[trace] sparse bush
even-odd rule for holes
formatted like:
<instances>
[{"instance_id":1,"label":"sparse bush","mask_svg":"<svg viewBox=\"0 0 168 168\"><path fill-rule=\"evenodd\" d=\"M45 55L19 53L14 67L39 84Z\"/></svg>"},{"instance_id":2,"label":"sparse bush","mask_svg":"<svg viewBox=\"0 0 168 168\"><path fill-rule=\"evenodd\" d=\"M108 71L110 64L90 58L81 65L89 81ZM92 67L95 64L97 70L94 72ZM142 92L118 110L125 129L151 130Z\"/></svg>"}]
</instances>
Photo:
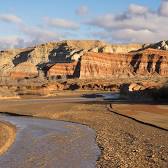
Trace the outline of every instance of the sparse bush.
<instances>
[{"instance_id":1,"label":"sparse bush","mask_svg":"<svg viewBox=\"0 0 168 168\"><path fill-rule=\"evenodd\" d=\"M164 86L161 88L157 89L153 89L151 93L153 98L156 100L161 99L168 99L168 86Z\"/></svg>"}]
</instances>

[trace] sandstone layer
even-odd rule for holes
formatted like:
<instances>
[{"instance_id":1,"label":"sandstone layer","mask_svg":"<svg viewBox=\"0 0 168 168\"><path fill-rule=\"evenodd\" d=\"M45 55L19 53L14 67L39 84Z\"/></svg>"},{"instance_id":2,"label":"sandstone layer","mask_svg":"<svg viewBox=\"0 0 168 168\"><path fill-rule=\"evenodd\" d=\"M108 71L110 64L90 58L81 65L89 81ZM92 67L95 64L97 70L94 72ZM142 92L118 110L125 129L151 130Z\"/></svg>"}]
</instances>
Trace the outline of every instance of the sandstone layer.
<instances>
[{"instance_id":1,"label":"sandstone layer","mask_svg":"<svg viewBox=\"0 0 168 168\"><path fill-rule=\"evenodd\" d=\"M66 76L70 78L71 77L76 77L74 76L78 74L75 74L75 72L77 65L78 62L74 61L75 62L67 63L57 63L50 67L48 71L47 72L47 76L50 77L54 77L52 78L56 77L58 78L62 76Z\"/></svg>"},{"instance_id":2,"label":"sandstone layer","mask_svg":"<svg viewBox=\"0 0 168 168\"><path fill-rule=\"evenodd\" d=\"M146 77L153 76L157 76L168 77L168 51L164 51L153 49L148 49L143 51L126 54L116 54L118 53L112 54L88 53L86 54L81 58L80 77L81 78L124 78L136 76L148 76Z\"/></svg>"},{"instance_id":3,"label":"sandstone layer","mask_svg":"<svg viewBox=\"0 0 168 168\"><path fill-rule=\"evenodd\" d=\"M110 78L115 77L113 78L123 77L127 77L132 75L131 71L131 67L129 67L129 65L131 58L131 54L109 54L91 53L86 53L81 59L80 74L80 78L98 78L96 79L103 78Z\"/></svg>"}]
</instances>

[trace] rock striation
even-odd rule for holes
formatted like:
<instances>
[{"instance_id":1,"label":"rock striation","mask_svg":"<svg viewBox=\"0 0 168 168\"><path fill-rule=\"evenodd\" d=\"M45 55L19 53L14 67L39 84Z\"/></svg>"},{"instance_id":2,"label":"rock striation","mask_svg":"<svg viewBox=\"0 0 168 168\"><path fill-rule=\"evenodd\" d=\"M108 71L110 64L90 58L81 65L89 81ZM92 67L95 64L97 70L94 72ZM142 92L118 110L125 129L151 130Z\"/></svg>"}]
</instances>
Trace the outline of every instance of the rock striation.
<instances>
[{"instance_id":1,"label":"rock striation","mask_svg":"<svg viewBox=\"0 0 168 168\"><path fill-rule=\"evenodd\" d=\"M138 52L123 54L119 54L115 53L111 54L89 53L85 54L81 59L80 76L80 78L95 78L99 79L100 78L124 78L138 76L136 77L144 76L148 77L153 76L159 76L168 77L168 51L165 51L153 49L147 49L142 51Z\"/></svg>"},{"instance_id":2,"label":"rock striation","mask_svg":"<svg viewBox=\"0 0 168 168\"><path fill-rule=\"evenodd\" d=\"M80 78L83 79L88 79L97 78L95 79L104 78L113 78L111 77L117 78L121 77L122 78L132 76L131 67L129 67L129 65L131 58L131 54L112 54L94 53L87 53L81 58L80 73Z\"/></svg>"},{"instance_id":3,"label":"rock striation","mask_svg":"<svg viewBox=\"0 0 168 168\"><path fill-rule=\"evenodd\" d=\"M60 79L62 77L72 78L76 76L78 74L74 74L76 73L76 70L78 62L75 61L71 63L57 63L50 67L48 71L47 72L47 77L52 78Z\"/></svg>"}]
</instances>

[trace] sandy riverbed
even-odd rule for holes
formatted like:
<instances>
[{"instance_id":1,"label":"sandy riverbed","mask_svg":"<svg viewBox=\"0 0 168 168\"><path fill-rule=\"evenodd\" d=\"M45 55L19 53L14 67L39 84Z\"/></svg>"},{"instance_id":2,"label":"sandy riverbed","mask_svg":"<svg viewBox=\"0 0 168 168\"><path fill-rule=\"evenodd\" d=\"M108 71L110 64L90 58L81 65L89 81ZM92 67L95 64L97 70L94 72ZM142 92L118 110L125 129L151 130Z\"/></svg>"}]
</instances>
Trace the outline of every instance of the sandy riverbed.
<instances>
[{"instance_id":1,"label":"sandy riverbed","mask_svg":"<svg viewBox=\"0 0 168 168\"><path fill-rule=\"evenodd\" d=\"M11 124L8 122L4 122L0 121L0 155L4 154L9 148L13 143L15 139L16 135L16 130L15 126Z\"/></svg>"}]
</instances>

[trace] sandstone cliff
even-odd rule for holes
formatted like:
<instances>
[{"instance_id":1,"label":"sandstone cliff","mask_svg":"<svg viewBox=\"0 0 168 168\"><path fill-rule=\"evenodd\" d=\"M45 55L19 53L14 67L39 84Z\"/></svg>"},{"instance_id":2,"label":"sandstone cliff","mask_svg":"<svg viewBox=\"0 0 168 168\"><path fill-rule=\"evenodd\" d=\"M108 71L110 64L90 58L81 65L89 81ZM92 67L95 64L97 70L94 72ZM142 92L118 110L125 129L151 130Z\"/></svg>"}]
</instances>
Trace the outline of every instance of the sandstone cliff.
<instances>
[{"instance_id":1,"label":"sandstone cliff","mask_svg":"<svg viewBox=\"0 0 168 168\"><path fill-rule=\"evenodd\" d=\"M134 54L133 55L131 63L130 63L133 68L134 74L139 75L145 76L152 75L158 75L168 77L168 51L165 51L153 49L148 49Z\"/></svg>"},{"instance_id":2,"label":"sandstone cliff","mask_svg":"<svg viewBox=\"0 0 168 168\"><path fill-rule=\"evenodd\" d=\"M60 76L68 77L66 78L71 78L76 77L74 76L78 74L75 74L77 66L77 63L79 63L75 61L71 63L56 63L55 65L51 66L47 72L47 77L51 78L55 78L58 79L62 77Z\"/></svg>"},{"instance_id":3,"label":"sandstone cliff","mask_svg":"<svg viewBox=\"0 0 168 168\"><path fill-rule=\"evenodd\" d=\"M133 53L125 54L108 54L92 53L88 53L84 55L81 59L80 76L80 78L86 78L84 79L91 78L124 78L136 76L154 76L158 75L159 76L168 77L168 51L164 51L152 49L148 49L143 51Z\"/></svg>"},{"instance_id":4,"label":"sandstone cliff","mask_svg":"<svg viewBox=\"0 0 168 168\"><path fill-rule=\"evenodd\" d=\"M93 78L97 79L138 77L139 76L159 76L168 77L168 51L161 49L166 49L167 41L149 45L143 46L140 44L128 44L114 45L99 41L89 40L77 41L69 40L71 41L52 42L35 46L30 48L24 49L16 49L5 51L0 51L0 77L7 77L15 79L19 79L39 77L45 77L49 79L56 79L64 77L68 78L93 79ZM153 48L158 48L153 46L163 46L158 49L150 49Z\"/></svg>"},{"instance_id":5,"label":"sandstone cliff","mask_svg":"<svg viewBox=\"0 0 168 168\"><path fill-rule=\"evenodd\" d=\"M131 54L110 54L92 53L86 53L81 59L80 74L80 78L84 79L91 78L98 78L96 79L103 78L111 78L125 77L132 76L131 68L129 66L131 58Z\"/></svg>"}]
</instances>

